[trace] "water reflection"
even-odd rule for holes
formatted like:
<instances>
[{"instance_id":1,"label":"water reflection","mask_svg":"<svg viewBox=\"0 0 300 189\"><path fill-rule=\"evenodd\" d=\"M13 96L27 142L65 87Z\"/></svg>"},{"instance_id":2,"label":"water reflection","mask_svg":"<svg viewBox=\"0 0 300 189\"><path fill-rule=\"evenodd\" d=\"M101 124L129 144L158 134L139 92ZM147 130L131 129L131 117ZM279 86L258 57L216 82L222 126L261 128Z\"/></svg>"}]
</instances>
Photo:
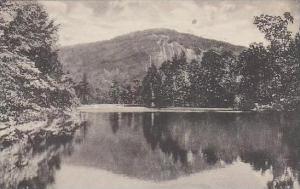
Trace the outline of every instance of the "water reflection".
<instances>
[{"instance_id":1,"label":"water reflection","mask_svg":"<svg viewBox=\"0 0 300 189\"><path fill-rule=\"evenodd\" d=\"M238 162L250 165L254 173L258 173L263 177L270 174L263 187L257 186L253 183L254 188L282 189L287 188L299 188L300 176L300 119L294 114L267 114L249 113L241 114L219 113L100 113L88 113L85 118L89 120L89 124L82 127L72 136L66 137L62 135L46 137L42 135L32 139L25 140L21 143L2 150L0 156L0 189L16 188L21 189L25 188L40 189L47 188L62 189L62 183L70 182L67 177L67 168L72 167L83 167L109 171L113 173L143 180L166 181L208 170L230 166ZM239 171L233 174L240 175ZM59 173L59 178L55 173ZM239 182L243 182L242 178Z\"/></svg>"},{"instance_id":2,"label":"water reflection","mask_svg":"<svg viewBox=\"0 0 300 189\"><path fill-rule=\"evenodd\" d=\"M251 165L255 171L259 171L262 175L268 170L272 170L273 179L267 183L267 188L289 188L293 187L295 178L299 180L299 145L300 127L298 119L294 119L296 115L285 114L246 114L238 115L234 114L208 113L146 113L142 115L133 113L118 115L110 114L111 116L120 118L115 123L111 122L112 131L116 133L114 126L116 124L121 125L123 131L127 130L129 136L131 131L124 127L131 125L132 117L142 116L142 121L135 123L142 126L143 135L151 150L155 152L160 151L165 155L162 159L172 159L173 163L169 163L168 171L174 171L169 176L162 175L163 167L158 174L154 172L147 176L151 179L163 180L176 178L181 175L188 174L211 168L215 168L240 160ZM140 177L138 175L132 175L128 172L121 172L130 176Z\"/></svg>"},{"instance_id":3,"label":"water reflection","mask_svg":"<svg viewBox=\"0 0 300 189\"><path fill-rule=\"evenodd\" d=\"M87 122L84 122L79 132L77 132L72 135L65 135L58 132L57 134L52 133L50 134L45 131L42 131L32 136L28 136L24 138L18 143L8 146L0 151L0 189L46 189L48 185L55 182L55 172L61 168L62 156L70 156L74 151L74 143L80 143L80 142L84 136L84 131L88 124Z\"/></svg>"}]
</instances>

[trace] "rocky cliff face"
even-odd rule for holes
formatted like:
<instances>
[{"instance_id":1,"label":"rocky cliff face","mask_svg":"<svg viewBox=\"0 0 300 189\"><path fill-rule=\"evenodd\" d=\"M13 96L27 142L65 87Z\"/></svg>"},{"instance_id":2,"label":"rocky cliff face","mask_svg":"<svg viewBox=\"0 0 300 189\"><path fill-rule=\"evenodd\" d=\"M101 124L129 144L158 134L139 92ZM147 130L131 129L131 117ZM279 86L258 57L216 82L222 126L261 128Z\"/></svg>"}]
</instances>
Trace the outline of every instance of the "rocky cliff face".
<instances>
[{"instance_id":1,"label":"rocky cliff face","mask_svg":"<svg viewBox=\"0 0 300 189\"><path fill-rule=\"evenodd\" d=\"M188 62L194 59L200 59L203 52L210 49L213 49L217 51L233 51L234 53L238 53L242 51L244 47L232 45L232 44L204 38L188 34L180 33L173 30L165 29L149 29L151 30L140 31L117 37L110 40L86 44L71 46L62 48L60 52L60 59L63 65L64 70L69 72L75 81L80 81L84 73L86 73L89 81L94 87L105 91L110 87L112 79L123 83L127 83L137 79L141 80L146 72L147 68L151 63L160 66L164 61L172 59L175 55L180 55L183 51L186 55Z\"/></svg>"}]
</instances>

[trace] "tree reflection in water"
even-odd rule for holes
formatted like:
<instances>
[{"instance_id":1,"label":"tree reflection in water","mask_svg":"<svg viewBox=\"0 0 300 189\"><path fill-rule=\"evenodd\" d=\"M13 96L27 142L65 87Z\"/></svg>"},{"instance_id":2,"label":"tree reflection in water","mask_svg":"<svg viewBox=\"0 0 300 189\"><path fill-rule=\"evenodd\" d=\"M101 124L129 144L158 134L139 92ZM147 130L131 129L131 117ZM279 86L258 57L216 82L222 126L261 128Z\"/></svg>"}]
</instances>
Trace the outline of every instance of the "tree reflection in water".
<instances>
[{"instance_id":1,"label":"tree reflection in water","mask_svg":"<svg viewBox=\"0 0 300 189\"><path fill-rule=\"evenodd\" d=\"M299 172L300 168L300 128L298 116L293 114L245 113L240 114L226 113L104 113L99 114L89 114L87 118L91 124L86 125L73 135L68 137L63 135L57 136L39 135L30 139L25 139L20 143L4 149L0 152L0 188L7 189L13 188L22 189L44 189L48 185L55 182L55 172L62 167L63 159L68 158L68 162L78 165L93 167L136 178L161 181L175 179L181 176L221 167L240 161L251 165L254 171L264 174L271 172L273 177L265 186L269 189L276 189L293 188L296 182L300 182Z\"/></svg>"},{"instance_id":2,"label":"tree reflection in water","mask_svg":"<svg viewBox=\"0 0 300 189\"><path fill-rule=\"evenodd\" d=\"M65 135L58 132L57 135L50 134L45 132L40 132L34 136L23 138L21 142L12 145L0 151L0 189L46 189L49 184L54 183L55 179L55 172L61 168L61 157L65 155L70 156L73 152L73 144L82 142L86 130L89 122L84 122L79 130L75 133L71 135Z\"/></svg>"},{"instance_id":3,"label":"tree reflection in water","mask_svg":"<svg viewBox=\"0 0 300 189\"><path fill-rule=\"evenodd\" d=\"M260 171L263 175L267 170L271 170L273 174L273 179L266 184L269 189L289 188L293 187L295 177L298 177L299 183L300 157L300 129L299 120L296 115L290 114L273 114L269 113L259 114L252 113L248 114L232 114L204 113L200 114L194 113L144 113L140 122L135 124L142 125L142 129L144 137L149 146L152 151L159 149L164 153L166 157L171 157L175 164L179 161L184 172L188 174L209 168L218 167L223 163L229 164L239 159L245 163L249 163L255 171ZM133 115L138 116L138 114L130 113L117 116L123 120L116 120L121 126L129 124L125 120L132 120ZM115 123L110 122L112 129L115 132L113 128ZM117 117L113 113L111 116Z\"/></svg>"}]
</instances>

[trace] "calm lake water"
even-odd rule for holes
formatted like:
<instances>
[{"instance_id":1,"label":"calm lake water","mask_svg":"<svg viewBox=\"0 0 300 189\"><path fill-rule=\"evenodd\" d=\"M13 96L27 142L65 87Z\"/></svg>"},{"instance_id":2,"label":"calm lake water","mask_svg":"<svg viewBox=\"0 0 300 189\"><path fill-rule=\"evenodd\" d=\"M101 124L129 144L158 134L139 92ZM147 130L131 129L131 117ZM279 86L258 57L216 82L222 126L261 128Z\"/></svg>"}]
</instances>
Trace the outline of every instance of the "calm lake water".
<instances>
[{"instance_id":1,"label":"calm lake water","mask_svg":"<svg viewBox=\"0 0 300 189\"><path fill-rule=\"evenodd\" d=\"M271 189L299 188L300 174L300 118L297 114L261 113L82 113L82 117L87 121L84 127L80 128L72 137L54 136L36 142L23 144L1 151L0 178L5 180L0 188L37 189L137 189L145 188L182 189ZM13 164L9 162L19 162Z\"/></svg>"}]
</instances>

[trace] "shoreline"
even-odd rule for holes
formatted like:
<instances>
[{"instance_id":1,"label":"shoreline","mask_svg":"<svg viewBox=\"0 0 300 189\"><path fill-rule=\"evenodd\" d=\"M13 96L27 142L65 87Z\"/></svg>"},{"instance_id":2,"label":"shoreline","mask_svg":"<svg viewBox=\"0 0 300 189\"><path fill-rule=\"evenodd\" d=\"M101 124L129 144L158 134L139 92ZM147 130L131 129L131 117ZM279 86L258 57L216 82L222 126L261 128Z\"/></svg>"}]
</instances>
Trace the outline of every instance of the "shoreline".
<instances>
[{"instance_id":1,"label":"shoreline","mask_svg":"<svg viewBox=\"0 0 300 189\"><path fill-rule=\"evenodd\" d=\"M88 105L82 105L78 107L77 108L78 111L83 112L91 113L96 112L106 113L121 112L136 112L134 113L143 112L184 112L199 112L203 113L206 112L227 113L245 113L250 112L252 111L247 111L235 110L232 108L203 108L183 107L176 107L156 108L151 108L140 106L131 106L120 104L92 104Z\"/></svg>"},{"instance_id":2,"label":"shoreline","mask_svg":"<svg viewBox=\"0 0 300 189\"><path fill-rule=\"evenodd\" d=\"M21 139L27 139L25 140L32 139L38 137L53 136L68 135L72 135L73 132L82 125L84 121L80 119L79 111L73 111L68 114L69 118L65 119L61 117L58 117L52 120L48 120L32 121L27 123L12 125L6 122L0 122L0 151L16 143Z\"/></svg>"}]
</instances>

